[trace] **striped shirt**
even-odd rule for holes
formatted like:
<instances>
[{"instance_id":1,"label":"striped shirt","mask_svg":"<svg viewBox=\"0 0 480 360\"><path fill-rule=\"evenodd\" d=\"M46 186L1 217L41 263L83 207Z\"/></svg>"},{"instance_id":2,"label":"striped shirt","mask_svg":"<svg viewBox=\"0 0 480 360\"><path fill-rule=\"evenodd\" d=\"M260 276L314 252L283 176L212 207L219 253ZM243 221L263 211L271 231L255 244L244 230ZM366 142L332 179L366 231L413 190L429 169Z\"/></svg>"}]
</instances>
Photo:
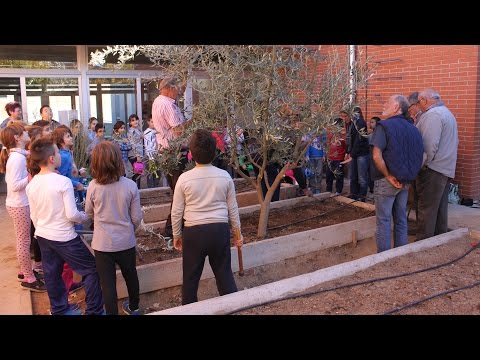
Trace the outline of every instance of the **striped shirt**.
<instances>
[{"instance_id":1,"label":"striped shirt","mask_svg":"<svg viewBox=\"0 0 480 360\"><path fill-rule=\"evenodd\" d=\"M152 118L154 126L157 132L156 136L158 145L162 148L169 148L169 141L177 138L174 132L174 128L180 125L186 121L179 107L175 104L175 100L169 97L160 94L154 101L152 108Z\"/></svg>"}]
</instances>

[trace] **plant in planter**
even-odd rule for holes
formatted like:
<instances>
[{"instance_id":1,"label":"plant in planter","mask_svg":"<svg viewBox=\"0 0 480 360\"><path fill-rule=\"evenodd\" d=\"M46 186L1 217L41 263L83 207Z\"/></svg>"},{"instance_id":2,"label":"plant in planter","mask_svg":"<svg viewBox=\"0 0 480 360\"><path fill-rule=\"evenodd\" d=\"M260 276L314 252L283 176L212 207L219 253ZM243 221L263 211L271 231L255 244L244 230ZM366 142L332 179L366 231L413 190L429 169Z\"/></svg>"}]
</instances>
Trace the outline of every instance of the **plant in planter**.
<instances>
[{"instance_id":1,"label":"plant in planter","mask_svg":"<svg viewBox=\"0 0 480 360\"><path fill-rule=\"evenodd\" d=\"M326 127L333 128L333 116L352 102L352 82L358 87L364 85L368 76L367 61L349 66L347 53L341 55L335 46L321 48L298 46L209 45L205 46L147 45L121 46L117 45L91 54L91 64L102 66L109 55L116 55L120 64L142 53L167 75L174 75L180 78L198 94L198 99L191 109L194 122L181 137L171 144L168 151L159 155L158 165L164 173L171 171L178 162L177 155L179 146L198 128L206 128L224 133L227 143L227 151L221 155L240 175L252 183L256 190L261 207L257 237L264 238L267 232L267 222L272 196L282 180L287 170L301 165L308 141L301 141L306 135L318 133ZM268 179L267 165L278 164L280 169L274 179ZM257 176L255 181L243 171L247 164L252 165ZM262 191L262 180L267 188L265 196Z\"/></svg>"}]
</instances>

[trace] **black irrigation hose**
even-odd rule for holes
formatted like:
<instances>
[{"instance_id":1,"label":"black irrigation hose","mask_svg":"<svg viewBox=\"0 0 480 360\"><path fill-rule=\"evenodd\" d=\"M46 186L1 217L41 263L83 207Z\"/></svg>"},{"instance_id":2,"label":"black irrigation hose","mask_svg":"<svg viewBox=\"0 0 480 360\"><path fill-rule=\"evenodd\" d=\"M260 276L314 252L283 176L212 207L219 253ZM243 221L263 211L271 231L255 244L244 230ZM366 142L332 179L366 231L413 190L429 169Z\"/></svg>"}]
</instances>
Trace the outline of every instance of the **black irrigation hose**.
<instances>
[{"instance_id":1,"label":"black irrigation hose","mask_svg":"<svg viewBox=\"0 0 480 360\"><path fill-rule=\"evenodd\" d=\"M277 302L285 300L293 299L301 297L305 297L309 296L342 289L371 283L403 277L437 269L446 266L450 265L460 260L474 250L480 247L480 242L471 247L467 252L460 256L456 258L445 263L440 264L430 267L409 272L401 273L402 274L388 276L361 281L354 283L337 286L334 287L295 294L278 299L272 300L259 304L252 305L227 313L227 315L254 308L259 306L268 305Z\"/></svg>"},{"instance_id":2,"label":"black irrigation hose","mask_svg":"<svg viewBox=\"0 0 480 360\"><path fill-rule=\"evenodd\" d=\"M432 299L438 297L451 293L468 289L472 288L476 286L480 285L480 281L478 281L471 284L467 285L463 287L457 288L452 289L441 292L424 298L404 305L393 309L382 314L384 315L389 315L400 311L417 305Z\"/></svg>"}]
</instances>

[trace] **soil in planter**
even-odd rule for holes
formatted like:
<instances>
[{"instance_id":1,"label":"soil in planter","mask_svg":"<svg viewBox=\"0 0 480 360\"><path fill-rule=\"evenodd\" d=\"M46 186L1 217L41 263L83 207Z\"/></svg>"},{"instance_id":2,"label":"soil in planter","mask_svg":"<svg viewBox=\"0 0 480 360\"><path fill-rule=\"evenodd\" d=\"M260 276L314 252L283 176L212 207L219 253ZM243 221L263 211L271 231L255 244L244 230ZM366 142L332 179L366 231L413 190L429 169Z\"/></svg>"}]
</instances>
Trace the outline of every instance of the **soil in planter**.
<instances>
[{"instance_id":1,"label":"soil in planter","mask_svg":"<svg viewBox=\"0 0 480 360\"><path fill-rule=\"evenodd\" d=\"M374 215L374 211L372 211L339 202L334 199L324 199L305 204L297 205L291 208L271 209L269 216L269 223L268 227L273 229L268 231L266 239L322 227L350 221ZM180 251L172 250L166 250L164 242L154 235L139 235L137 240L141 257L137 256L137 265L142 265L183 256ZM250 242L263 240L256 236L257 233L259 210L252 213L241 215L242 232L245 244ZM304 219L309 219L311 220L299 222ZM233 247L233 233L231 243ZM154 231L159 232L158 228Z\"/></svg>"},{"instance_id":2,"label":"soil in planter","mask_svg":"<svg viewBox=\"0 0 480 360\"><path fill-rule=\"evenodd\" d=\"M141 197L140 201L142 206L156 205L168 203L172 202L172 192L170 188L162 188L162 190L156 191L151 191L147 193L141 193ZM234 181L236 193L238 194L241 193L254 190L256 188L252 184L243 179L241 180Z\"/></svg>"},{"instance_id":3,"label":"soil in planter","mask_svg":"<svg viewBox=\"0 0 480 360\"><path fill-rule=\"evenodd\" d=\"M383 314L403 306L442 292L467 286L480 280L480 249L477 248L458 261L446 266L433 270L391 280L374 282L358 286L334 290L317 294L280 301L266 305L261 305L237 314L274 315L288 315L367 314ZM340 285L353 283L422 269L450 261L459 257L467 252L475 241L469 235L442 245L397 257L375 265L353 275L327 282L310 289L311 291L336 287ZM400 315L480 315L480 286L469 288L443 295L394 313Z\"/></svg>"}]
</instances>

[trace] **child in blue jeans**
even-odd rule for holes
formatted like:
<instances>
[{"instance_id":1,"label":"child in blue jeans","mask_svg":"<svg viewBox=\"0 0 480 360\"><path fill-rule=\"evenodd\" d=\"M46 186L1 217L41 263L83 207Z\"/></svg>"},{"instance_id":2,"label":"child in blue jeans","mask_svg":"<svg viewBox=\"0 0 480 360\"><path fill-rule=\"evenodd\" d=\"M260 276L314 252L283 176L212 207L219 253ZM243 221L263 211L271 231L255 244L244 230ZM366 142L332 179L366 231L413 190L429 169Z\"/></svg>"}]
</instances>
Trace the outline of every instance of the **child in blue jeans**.
<instances>
[{"instance_id":1,"label":"child in blue jeans","mask_svg":"<svg viewBox=\"0 0 480 360\"><path fill-rule=\"evenodd\" d=\"M68 264L73 270L82 276L86 294L86 309L85 314L104 314L103 301L98 274L96 270L95 259L74 229L74 224L85 222L89 218L85 213L78 211L75 202L72 183L70 179L59 174L54 170L61 165L61 157L57 146L50 138L41 138L32 143L30 147L29 167L36 166L40 168L40 172L31 180L26 189L31 211L30 215L35 227L35 234L42 253L44 277L51 308L51 315L78 315L82 313L77 309L73 309L68 303L68 292L62 277L64 263Z\"/></svg>"}]
</instances>

